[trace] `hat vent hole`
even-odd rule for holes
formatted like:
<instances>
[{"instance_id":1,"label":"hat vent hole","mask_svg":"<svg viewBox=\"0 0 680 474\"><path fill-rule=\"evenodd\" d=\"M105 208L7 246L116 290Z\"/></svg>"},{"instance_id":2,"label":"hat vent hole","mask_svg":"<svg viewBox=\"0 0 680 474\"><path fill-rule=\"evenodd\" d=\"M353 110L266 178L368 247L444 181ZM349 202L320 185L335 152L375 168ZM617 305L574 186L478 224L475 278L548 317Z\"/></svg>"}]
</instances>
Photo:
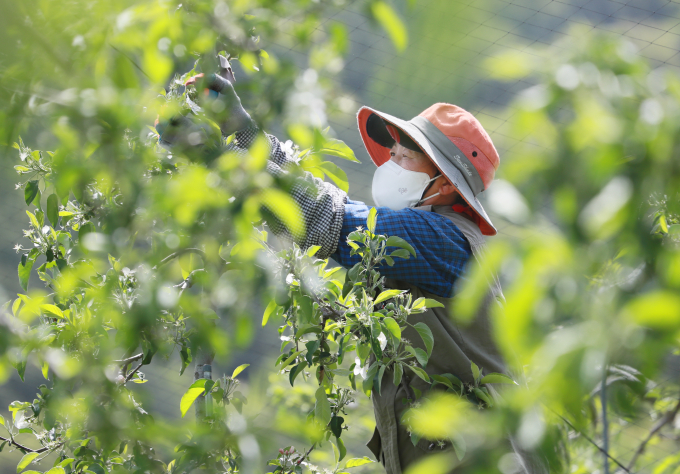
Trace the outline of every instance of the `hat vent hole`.
<instances>
[{"instance_id":1,"label":"hat vent hole","mask_svg":"<svg viewBox=\"0 0 680 474\"><path fill-rule=\"evenodd\" d=\"M477 156L477 152L475 151L473 151L472 154L473 157L476 157Z\"/></svg>"}]
</instances>

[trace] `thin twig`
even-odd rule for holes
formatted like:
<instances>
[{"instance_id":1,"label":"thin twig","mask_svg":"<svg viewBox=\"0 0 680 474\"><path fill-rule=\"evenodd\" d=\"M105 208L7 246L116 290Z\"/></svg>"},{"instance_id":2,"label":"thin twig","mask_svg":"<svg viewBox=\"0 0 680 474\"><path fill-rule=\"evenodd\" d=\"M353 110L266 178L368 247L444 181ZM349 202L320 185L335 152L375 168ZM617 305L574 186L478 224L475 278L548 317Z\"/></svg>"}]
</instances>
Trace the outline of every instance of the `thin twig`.
<instances>
[{"instance_id":1,"label":"thin twig","mask_svg":"<svg viewBox=\"0 0 680 474\"><path fill-rule=\"evenodd\" d=\"M140 66L131 58L113 45L109 44L110 47L130 61L137 69L149 79L151 79L149 75L143 70L141 66Z\"/></svg>"},{"instance_id":2,"label":"thin twig","mask_svg":"<svg viewBox=\"0 0 680 474\"><path fill-rule=\"evenodd\" d=\"M143 353L140 353L133 356L120 360L115 360L114 362L118 364L128 365L129 363L142 357L143 357Z\"/></svg>"},{"instance_id":3,"label":"thin twig","mask_svg":"<svg viewBox=\"0 0 680 474\"><path fill-rule=\"evenodd\" d=\"M37 449L32 449L18 443L12 439L5 438L0 435L0 441L8 442L9 444L14 446L21 450L33 453L42 453L47 451L50 449L56 449L62 446L63 443L58 444L53 448L48 447L44 447Z\"/></svg>"},{"instance_id":4,"label":"thin twig","mask_svg":"<svg viewBox=\"0 0 680 474\"><path fill-rule=\"evenodd\" d=\"M606 365L603 368L603 375L602 377L600 394L602 409L603 437L603 452L608 454L603 458L603 466L604 474L609 474L609 461L608 457L609 443L609 431L607 415L607 402L606 395L607 375L608 369Z\"/></svg>"},{"instance_id":5,"label":"thin twig","mask_svg":"<svg viewBox=\"0 0 680 474\"><path fill-rule=\"evenodd\" d=\"M297 465L299 465L307 459L312 450L315 448L316 444L315 442L304 455L297 461ZM293 469L289 471L288 474L292 474L294 473L294 469Z\"/></svg>"},{"instance_id":6,"label":"thin twig","mask_svg":"<svg viewBox=\"0 0 680 474\"><path fill-rule=\"evenodd\" d=\"M125 380L125 383L129 382L132 378L142 366L143 365L143 361L129 374L128 375Z\"/></svg>"},{"instance_id":7,"label":"thin twig","mask_svg":"<svg viewBox=\"0 0 680 474\"><path fill-rule=\"evenodd\" d=\"M156 266L153 267L154 270L162 266L167 263L171 260L179 256L183 255L187 253L196 253L205 259L206 255L202 250L195 248L185 248L172 253L159 262Z\"/></svg>"},{"instance_id":8,"label":"thin twig","mask_svg":"<svg viewBox=\"0 0 680 474\"><path fill-rule=\"evenodd\" d=\"M674 408L674 409L667 412L653 425L647 436L638 447L628 465L628 469L633 469L639 456L644 453L646 446L651 439L660 431L662 427L672 422L680 411L680 399Z\"/></svg>"},{"instance_id":9,"label":"thin twig","mask_svg":"<svg viewBox=\"0 0 680 474\"><path fill-rule=\"evenodd\" d=\"M612 461L627 473L631 474L631 471L622 464L596 443L589 437L584 433L574 426L568 419L551 409L554 413L558 416L574 430L577 432L600 451L604 454Z\"/></svg>"}]
</instances>

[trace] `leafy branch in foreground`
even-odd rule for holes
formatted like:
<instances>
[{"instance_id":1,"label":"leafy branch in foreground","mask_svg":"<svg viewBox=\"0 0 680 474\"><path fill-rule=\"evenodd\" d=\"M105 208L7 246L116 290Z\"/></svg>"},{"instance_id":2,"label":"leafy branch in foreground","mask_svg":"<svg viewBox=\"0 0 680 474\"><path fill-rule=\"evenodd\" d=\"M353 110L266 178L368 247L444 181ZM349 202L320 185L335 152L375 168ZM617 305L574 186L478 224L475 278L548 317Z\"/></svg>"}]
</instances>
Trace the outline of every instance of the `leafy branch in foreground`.
<instances>
[{"instance_id":1,"label":"leafy branch in foreground","mask_svg":"<svg viewBox=\"0 0 680 474\"><path fill-rule=\"evenodd\" d=\"M281 373L286 374L292 387L300 377L317 385L314 407L306 416L317 429L310 450L321 446L324 441L330 441L336 454L336 466L332 472L337 473L346 452L342 438L343 431L347 429L345 408L352 400L351 390L359 390L369 396L373 391L380 393L384 378L388 373L395 385L403 385L411 395L409 402L415 406L423 395L418 389L409 385L406 373L419 377L431 387L439 386L482 407L493 407L492 398L484 383L515 383L503 374L483 374L473 362L474 385L467 386L454 374L429 375L425 370L433 350L434 338L430 329L423 321L412 325L408 320L409 316L443 304L433 299L419 298L414 301L408 292L386 288L379 268L384 265L394 266L396 258L408 259L416 256L415 250L404 239L375 234L378 213L375 208L369 212L366 229L360 228L348 235L347 243L361 260L343 274L340 267L328 268L328 261L315 258L318 246L304 251L296 246L276 253L267 246L269 252L278 258L279 265L277 273L280 284L276 289L276 297L265 310L263 325L273 316L284 318L278 330L282 342L281 354L274 364ZM285 448L270 464L278 466L277 473L300 472L298 466L306 466L313 470L318 469L307 462L307 457ZM422 340L416 345L402 336L403 330L408 327L414 329ZM412 432L411 438L415 445L420 438Z\"/></svg>"}]
</instances>

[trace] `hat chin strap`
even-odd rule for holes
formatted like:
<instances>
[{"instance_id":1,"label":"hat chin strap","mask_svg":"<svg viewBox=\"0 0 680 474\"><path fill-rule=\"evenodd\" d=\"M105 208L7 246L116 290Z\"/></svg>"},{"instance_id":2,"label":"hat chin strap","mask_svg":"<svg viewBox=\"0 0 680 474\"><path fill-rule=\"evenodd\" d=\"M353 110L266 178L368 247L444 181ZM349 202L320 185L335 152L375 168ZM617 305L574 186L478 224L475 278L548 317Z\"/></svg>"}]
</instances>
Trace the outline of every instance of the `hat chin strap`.
<instances>
[{"instance_id":1,"label":"hat chin strap","mask_svg":"<svg viewBox=\"0 0 680 474\"><path fill-rule=\"evenodd\" d=\"M439 172L437 172L434 177L430 179L429 183L425 190L423 191L423 195L431 188L434 183L442 174ZM441 194L442 193L438 192L426 198L421 197L421 199L414 204L413 207L415 207L419 205L423 202L437 196Z\"/></svg>"},{"instance_id":2,"label":"hat chin strap","mask_svg":"<svg viewBox=\"0 0 680 474\"><path fill-rule=\"evenodd\" d=\"M424 198L420 200L416 203L416 206L427 200L431 199L432 198L440 195L442 193L438 192L426 198Z\"/></svg>"}]
</instances>

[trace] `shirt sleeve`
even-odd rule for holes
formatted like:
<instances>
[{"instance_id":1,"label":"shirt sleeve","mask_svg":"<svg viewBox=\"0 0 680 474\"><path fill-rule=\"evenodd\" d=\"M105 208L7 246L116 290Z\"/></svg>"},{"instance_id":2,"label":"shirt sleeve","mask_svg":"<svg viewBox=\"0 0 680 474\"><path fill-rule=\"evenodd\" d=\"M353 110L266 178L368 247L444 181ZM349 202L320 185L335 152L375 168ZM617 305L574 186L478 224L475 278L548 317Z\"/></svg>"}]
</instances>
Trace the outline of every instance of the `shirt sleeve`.
<instances>
[{"instance_id":1,"label":"shirt sleeve","mask_svg":"<svg viewBox=\"0 0 680 474\"><path fill-rule=\"evenodd\" d=\"M226 147L228 151L247 154L247 150L259 136L265 135L269 148L269 157L266 167L267 172L286 186L289 194L298 205L302 214L305 229L299 232L292 232L273 215L268 215L267 222L272 233L289 241L293 241L304 249L314 246L321 246L315 256L319 258L327 258L336 251L340 239L347 198L347 194L332 184L324 181L301 169L297 160L273 135L265 134L256 128L252 127L236 133L235 139ZM278 203L270 203L272 207Z\"/></svg>"},{"instance_id":2,"label":"shirt sleeve","mask_svg":"<svg viewBox=\"0 0 680 474\"><path fill-rule=\"evenodd\" d=\"M416 257L407 259L395 258L395 264L391 267L385 264L378 269L383 276L407 282L442 297L451 297L454 285L458 278L462 277L467 263L471 255L471 248L463 233L448 219L433 212L422 211L408 208L396 211L383 207L378 207L376 233L388 236L396 236L405 240L415 249ZM370 207L361 202L347 200L338 249L331 255L338 263L349 268L360 261L360 255L350 255L351 248L346 244L347 236L361 226L365 227Z\"/></svg>"}]
</instances>

